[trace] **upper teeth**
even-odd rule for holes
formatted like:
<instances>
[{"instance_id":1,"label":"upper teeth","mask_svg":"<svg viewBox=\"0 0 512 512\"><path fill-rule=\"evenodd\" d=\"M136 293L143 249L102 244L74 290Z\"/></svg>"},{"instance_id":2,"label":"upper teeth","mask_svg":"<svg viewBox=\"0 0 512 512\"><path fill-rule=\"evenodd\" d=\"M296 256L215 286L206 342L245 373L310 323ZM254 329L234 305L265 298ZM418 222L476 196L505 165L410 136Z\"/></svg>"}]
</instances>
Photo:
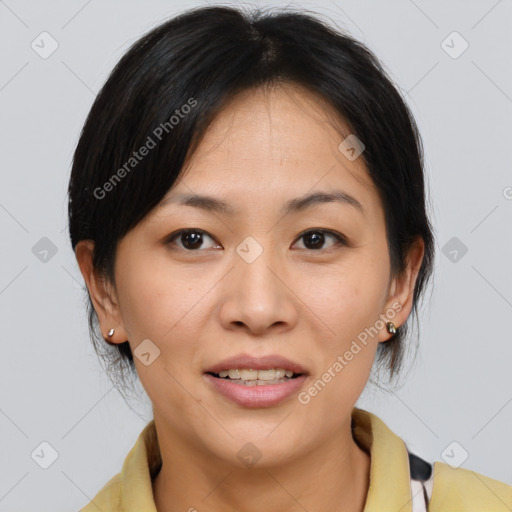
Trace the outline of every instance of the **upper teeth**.
<instances>
[{"instance_id":1,"label":"upper teeth","mask_svg":"<svg viewBox=\"0 0 512 512\"><path fill-rule=\"evenodd\" d=\"M294 372L290 370L280 369L254 370L252 369L231 369L219 372L219 377L224 378L228 376L232 379L253 380L269 380L279 379L285 377L292 377Z\"/></svg>"}]
</instances>

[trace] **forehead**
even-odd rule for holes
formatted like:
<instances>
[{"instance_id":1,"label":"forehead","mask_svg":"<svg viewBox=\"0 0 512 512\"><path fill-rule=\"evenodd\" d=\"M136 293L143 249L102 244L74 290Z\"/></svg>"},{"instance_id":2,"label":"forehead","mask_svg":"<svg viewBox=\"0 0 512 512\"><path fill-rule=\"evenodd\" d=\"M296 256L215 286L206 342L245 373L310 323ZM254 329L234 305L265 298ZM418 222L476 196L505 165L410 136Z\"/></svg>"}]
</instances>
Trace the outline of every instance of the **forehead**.
<instances>
[{"instance_id":1,"label":"forehead","mask_svg":"<svg viewBox=\"0 0 512 512\"><path fill-rule=\"evenodd\" d=\"M231 203L243 206L250 203L268 204L269 198L282 204L291 197L297 197L318 191L336 190L344 192L357 200L368 213L381 206L378 195L361 157L350 161L339 148L340 143L350 134L350 130L326 101L302 87L286 85L269 89L254 89L237 94L217 115L206 131L196 150L187 163L179 179L164 198L161 204L168 204L170 197L195 194L222 197Z\"/></svg>"}]
</instances>

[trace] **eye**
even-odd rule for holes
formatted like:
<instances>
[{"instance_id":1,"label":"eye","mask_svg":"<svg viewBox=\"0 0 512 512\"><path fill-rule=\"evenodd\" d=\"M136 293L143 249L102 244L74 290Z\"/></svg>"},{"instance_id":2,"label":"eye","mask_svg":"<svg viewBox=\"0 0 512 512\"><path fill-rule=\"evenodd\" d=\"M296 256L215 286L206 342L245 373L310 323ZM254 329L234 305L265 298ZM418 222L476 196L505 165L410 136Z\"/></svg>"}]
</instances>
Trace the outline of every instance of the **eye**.
<instances>
[{"instance_id":1,"label":"eye","mask_svg":"<svg viewBox=\"0 0 512 512\"><path fill-rule=\"evenodd\" d=\"M199 229L191 228L192 229L181 230L171 235L167 239L166 243L173 243L174 240L177 239L182 242L182 246L177 245L182 249L189 251L189 252L196 251L200 248L203 243L205 238L212 240L214 240L203 231Z\"/></svg>"},{"instance_id":2,"label":"eye","mask_svg":"<svg viewBox=\"0 0 512 512\"><path fill-rule=\"evenodd\" d=\"M202 230L194 228L190 228L175 232L166 239L166 243L178 245L179 248L190 252L198 251L201 247L206 238L212 240L214 239ZM299 239L306 239L306 249L316 251L327 250L322 247L326 240L326 236L331 238L341 245L348 245L346 238L342 235L332 231L320 229L311 229L299 235ZM178 240L182 245L175 244L174 240ZM222 246L216 244L215 248L221 248Z\"/></svg>"},{"instance_id":3,"label":"eye","mask_svg":"<svg viewBox=\"0 0 512 512\"><path fill-rule=\"evenodd\" d=\"M339 244L344 245L348 245L346 238L342 235L338 233L331 231L319 229L310 229L300 235L299 239L306 239L306 249L315 250L313 251L323 250L327 250L321 247L325 242L326 236L335 239Z\"/></svg>"}]
</instances>

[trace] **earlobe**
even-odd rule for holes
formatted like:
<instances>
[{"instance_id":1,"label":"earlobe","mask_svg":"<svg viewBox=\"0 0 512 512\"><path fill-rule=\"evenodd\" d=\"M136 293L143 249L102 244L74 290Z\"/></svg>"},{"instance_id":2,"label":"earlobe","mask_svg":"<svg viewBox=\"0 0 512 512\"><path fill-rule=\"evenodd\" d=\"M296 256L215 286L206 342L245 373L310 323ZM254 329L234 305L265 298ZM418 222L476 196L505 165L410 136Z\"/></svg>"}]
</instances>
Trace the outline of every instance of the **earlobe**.
<instances>
[{"instance_id":1,"label":"earlobe","mask_svg":"<svg viewBox=\"0 0 512 512\"><path fill-rule=\"evenodd\" d=\"M392 339L401 326L405 323L413 307L414 295L415 286L424 255L424 240L419 236L412 244L407 256L406 263L406 268L398 275L393 278L390 288L390 292L383 315L386 319L386 326L379 334L379 341L384 342Z\"/></svg>"},{"instance_id":2,"label":"earlobe","mask_svg":"<svg viewBox=\"0 0 512 512\"><path fill-rule=\"evenodd\" d=\"M109 343L117 344L125 342L127 338L126 334L122 325L121 316L114 290L106 278L100 275L93 265L93 258L94 242L91 240L82 240L76 245L75 252L75 256L81 272L84 279L92 302L97 315L103 337Z\"/></svg>"}]
</instances>

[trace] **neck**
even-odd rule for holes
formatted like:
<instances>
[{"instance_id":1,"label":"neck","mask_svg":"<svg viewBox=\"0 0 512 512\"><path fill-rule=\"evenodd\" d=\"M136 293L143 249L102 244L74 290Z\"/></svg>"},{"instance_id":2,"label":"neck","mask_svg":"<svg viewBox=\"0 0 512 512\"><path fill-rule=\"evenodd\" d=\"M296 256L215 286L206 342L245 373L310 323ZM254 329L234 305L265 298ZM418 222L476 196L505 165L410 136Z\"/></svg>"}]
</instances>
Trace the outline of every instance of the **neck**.
<instances>
[{"instance_id":1,"label":"neck","mask_svg":"<svg viewBox=\"0 0 512 512\"><path fill-rule=\"evenodd\" d=\"M269 512L299 512L321 510L332 510L338 512L363 512L369 485L370 456L356 444L352 436L350 418L343 427L322 444L295 460L290 464L261 468L257 465L251 468L240 468L218 462L203 452L199 452L182 439L165 429L165 423L158 423L155 416L162 458L162 468L153 481L153 494L158 512L171 512L182 510L206 509L210 512L219 512L227 510L242 510L246 512L260 512L263 506Z\"/></svg>"}]
</instances>

